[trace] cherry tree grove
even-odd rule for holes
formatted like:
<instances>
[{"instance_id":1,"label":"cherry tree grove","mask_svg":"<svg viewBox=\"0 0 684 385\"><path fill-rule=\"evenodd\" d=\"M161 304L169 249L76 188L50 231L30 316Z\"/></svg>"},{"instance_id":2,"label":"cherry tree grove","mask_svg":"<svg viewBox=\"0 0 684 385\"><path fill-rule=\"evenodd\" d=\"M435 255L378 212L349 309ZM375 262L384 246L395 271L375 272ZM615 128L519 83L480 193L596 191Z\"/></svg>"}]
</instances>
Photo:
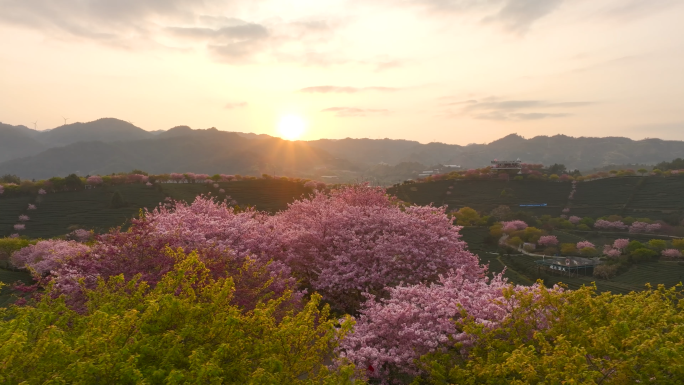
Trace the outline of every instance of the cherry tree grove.
<instances>
[{"instance_id":1,"label":"cherry tree grove","mask_svg":"<svg viewBox=\"0 0 684 385\"><path fill-rule=\"evenodd\" d=\"M594 227L597 229L620 231L628 229L629 226L625 224L621 221L616 221L598 220L594 223Z\"/></svg>"},{"instance_id":2,"label":"cherry tree grove","mask_svg":"<svg viewBox=\"0 0 684 385\"><path fill-rule=\"evenodd\" d=\"M629 228L629 233L652 233L656 232L660 230L662 226L658 223L653 224L649 224L644 222L635 221Z\"/></svg>"},{"instance_id":3,"label":"cherry tree grove","mask_svg":"<svg viewBox=\"0 0 684 385\"><path fill-rule=\"evenodd\" d=\"M122 275L126 281L138 277L153 289L175 267L179 253L195 253L214 279L231 276L236 286L231 303L245 310L253 310L262 302L291 293L285 307L292 310L300 308L307 293L319 292L335 311L357 315L355 332L343 340L339 353L354 363L368 376L387 380L419 373L414 361L425 353L442 351L458 343L466 350L474 340L459 330L455 322L465 313L485 328L495 328L510 312L514 305L504 296L508 286L501 274L489 279L477 256L470 252L443 207L407 206L381 189L360 185L330 190L319 188L275 215L231 206L230 196L222 203L208 197L199 197L191 204L169 201L133 220L128 230L115 229L91 240L91 232L77 229L69 238L87 242L57 240L41 241L15 253L12 260L18 266L32 269L41 286L53 283L51 296L64 295L66 304L76 311L85 312L87 296L84 290L96 288L98 280ZM523 230L529 226L523 221L502 222L504 231ZM543 236L538 243L550 245L559 243L555 236ZM182 179L203 180L202 175L184 175ZM512 290L528 290L520 286Z\"/></svg>"}]
</instances>

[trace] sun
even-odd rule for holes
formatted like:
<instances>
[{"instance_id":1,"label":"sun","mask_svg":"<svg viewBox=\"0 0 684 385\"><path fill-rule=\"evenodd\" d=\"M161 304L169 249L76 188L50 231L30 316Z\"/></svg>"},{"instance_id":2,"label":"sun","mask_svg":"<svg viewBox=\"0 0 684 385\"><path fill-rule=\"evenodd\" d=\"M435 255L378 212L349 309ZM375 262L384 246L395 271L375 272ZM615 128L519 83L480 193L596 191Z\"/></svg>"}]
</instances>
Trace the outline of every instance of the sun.
<instances>
[{"instance_id":1,"label":"sun","mask_svg":"<svg viewBox=\"0 0 684 385\"><path fill-rule=\"evenodd\" d=\"M304 120L297 116L292 115L288 115L281 118L278 124L278 129L280 134L283 139L292 140L296 140L304 133L305 129L305 124Z\"/></svg>"}]
</instances>

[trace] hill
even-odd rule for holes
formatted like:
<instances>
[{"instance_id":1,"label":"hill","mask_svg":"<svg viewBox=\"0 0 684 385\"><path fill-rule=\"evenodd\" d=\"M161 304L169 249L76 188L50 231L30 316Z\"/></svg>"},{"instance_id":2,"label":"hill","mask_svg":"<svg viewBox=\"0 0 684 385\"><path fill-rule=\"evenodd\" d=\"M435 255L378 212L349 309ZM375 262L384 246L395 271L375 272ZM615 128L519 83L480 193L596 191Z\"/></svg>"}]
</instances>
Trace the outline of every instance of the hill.
<instances>
[{"instance_id":1,"label":"hill","mask_svg":"<svg viewBox=\"0 0 684 385\"><path fill-rule=\"evenodd\" d=\"M125 170L142 169L152 173L163 173L193 171L212 174L219 173L251 175L272 174L302 175L316 167L353 168L354 166L304 142L291 142L271 137L256 139L247 139L235 133L219 131L214 128L205 130L193 130L186 127L178 127L167 132L158 134L150 139L107 143L100 141L75 143L62 147L52 148L33 156L7 161L0 164L0 174L16 174L24 178L44 179L54 176L64 176L74 172L81 175L108 174Z\"/></svg>"},{"instance_id":2,"label":"hill","mask_svg":"<svg viewBox=\"0 0 684 385\"><path fill-rule=\"evenodd\" d=\"M24 126L13 126L0 123L0 163L9 160L34 155L46 150L47 146L35 139L35 135L37 135L37 131L32 130Z\"/></svg>"},{"instance_id":3,"label":"hill","mask_svg":"<svg viewBox=\"0 0 684 385\"><path fill-rule=\"evenodd\" d=\"M337 140L323 139L309 142L313 146L321 148L336 156L354 160L360 163L373 164L381 162L392 164L403 162L415 162L427 165L444 164L456 164L468 168L484 167L495 159L521 159L523 162L549 164L557 163L564 164L569 168L583 170L613 164L652 164L684 156L684 142L655 139L648 139L637 141L619 137L595 138L585 137L575 138L563 135L549 136L539 136L528 139L512 134L488 144L473 144L464 146L440 143L423 144L412 141L383 139L379 140L349 138Z\"/></svg>"},{"instance_id":4,"label":"hill","mask_svg":"<svg viewBox=\"0 0 684 385\"><path fill-rule=\"evenodd\" d=\"M37 197L24 196L12 198L0 198L0 238L14 233L13 226L20 214L28 214L30 218L21 234L33 238L47 238L63 235L77 228L93 229L99 232L103 232L112 227L125 225L130 219L138 216L141 208L153 209L169 197L175 200L190 202L197 196L210 193L222 200L229 196L241 206L253 206L262 211L273 212L285 209L287 205L303 195L312 192L301 184L282 180L262 179L227 182L219 182L219 188L204 183L190 184L160 184L154 189L141 184L128 184L76 191L53 193ZM127 203L123 208L111 208L110 204L113 194L118 191ZM25 211L30 202L38 206L37 210ZM219 193L219 189L225 189L225 193Z\"/></svg>"},{"instance_id":5,"label":"hill","mask_svg":"<svg viewBox=\"0 0 684 385\"><path fill-rule=\"evenodd\" d=\"M500 205L507 205L514 209L524 210L539 216L547 214L554 216L561 215L563 207L571 206L572 215L596 217L616 214L624 216L643 217L654 219L671 219L676 222L684 217L684 181L683 177L615 177L577 183L577 191L572 201L567 200L572 184L540 181L460 180L449 180L412 184L404 184L388 189L389 193L397 195L401 200L422 205L433 204L440 206L447 204L451 210L467 206L482 212L488 212ZM547 204L542 207L519 207L527 204Z\"/></svg>"},{"instance_id":6,"label":"hill","mask_svg":"<svg viewBox=\"0 0 684 385\"><path fill-rule=\"evenodd\" d=\"M96 141L106 142L129 141L147 139L154 137L154 134L137 127L132 124L118 119L110 118L103 118L87 123L76 123L60 126L48 131L39 132L35 137L38 141L49 147L56 147L69 145L74 143Z\"/></svg>"}]
</instances>

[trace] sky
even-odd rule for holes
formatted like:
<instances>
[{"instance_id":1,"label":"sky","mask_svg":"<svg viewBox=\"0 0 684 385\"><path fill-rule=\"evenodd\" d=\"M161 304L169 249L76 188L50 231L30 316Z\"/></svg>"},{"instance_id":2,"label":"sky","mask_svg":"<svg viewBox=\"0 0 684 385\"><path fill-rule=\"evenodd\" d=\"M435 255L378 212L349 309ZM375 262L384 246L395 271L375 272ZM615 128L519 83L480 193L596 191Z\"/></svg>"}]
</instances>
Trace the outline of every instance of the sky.
<instances>
[{"instance_id":1,"label":"sky","mask_svg":"<svg viewBox=\"0 0 684 385\"><path fill-rule=\"evenodd\" d=\"M325 138L387 138L456 144L487 143L514 132L527 138L540 135L603 136L684 140L684 0L315 0L273 1L243 0L0 0L0 122L46 129L69 123L114 116L147 130L164 130L178 125L281 136L282 122L302 122L301 140Z\"/></svg>"}]
</instances>

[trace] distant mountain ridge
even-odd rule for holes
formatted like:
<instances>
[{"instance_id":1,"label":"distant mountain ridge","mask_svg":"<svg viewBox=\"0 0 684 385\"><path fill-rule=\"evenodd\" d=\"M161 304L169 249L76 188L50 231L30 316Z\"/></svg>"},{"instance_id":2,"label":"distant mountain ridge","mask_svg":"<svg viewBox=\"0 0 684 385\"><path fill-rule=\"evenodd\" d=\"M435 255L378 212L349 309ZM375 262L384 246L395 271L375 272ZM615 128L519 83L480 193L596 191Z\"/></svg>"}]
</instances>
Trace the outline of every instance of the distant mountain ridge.
<instances>
[{"instance_id":1,"label":"distant mountain ridge","mask_svg":"<svg viewBox=\"0 0 684 385\"><path fill-rule=\"evenodd\" d=\"M512 134L487 144L456 145L440 143L422 144L416 141L385 139L327 139L291 142L263 134L221 131L214 129L195 129L185 126L151 132L119 119L105 118L91 122L70 124L43 131L37 131L24 126L13 126L0 123L0 175L10 173L26 178L42 178L78 172L82 175L126 171L136 168L156 173L171 172L234 173L257 175L263 172L294 176L305 175L334 175L338 171L363 174L369 172L378 172L378 165L398 166L405 171L389 170L397 178L407 170L441 164L455 164L467 168L485 167L494 159L519 159L528 163L562 163L568 167L586 170L613 164L652 164L684 157L684 142L649 139L637 141L620 137L592 138L583 137L575 138L563 135L539 136L528 139Z\"/></svg>"}]
</instances>

